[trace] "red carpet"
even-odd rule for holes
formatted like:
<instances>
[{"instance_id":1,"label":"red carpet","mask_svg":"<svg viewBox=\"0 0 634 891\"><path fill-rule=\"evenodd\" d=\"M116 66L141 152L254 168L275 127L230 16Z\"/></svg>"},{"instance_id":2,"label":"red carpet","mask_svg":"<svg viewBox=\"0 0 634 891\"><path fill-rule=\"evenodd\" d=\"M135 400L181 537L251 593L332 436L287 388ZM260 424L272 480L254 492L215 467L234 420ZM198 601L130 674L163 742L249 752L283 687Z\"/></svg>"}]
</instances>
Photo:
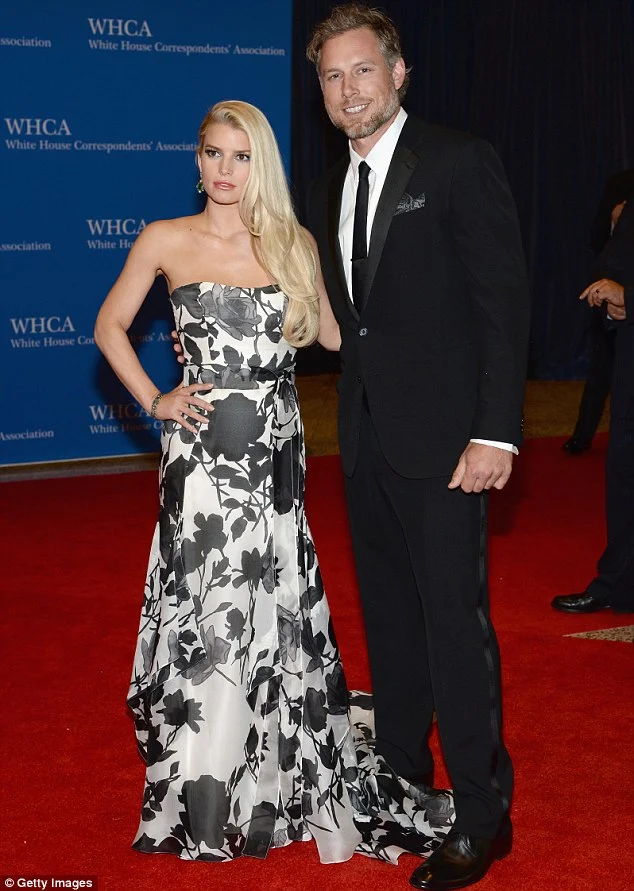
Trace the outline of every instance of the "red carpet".
<instances>
[{"instance_id":1,"label":"red carpet","mask_svg":"<svg viewBox=\"0 0 634 891\"><path fill-rule=\"evenodd\" d=\"M147 556L156 511L156 480L153 472L7 484L3 485L4 599L2 614L3 701L4 874L98 874L101 889L222 889L278 891L404 890L415 859L404 855L398 868L357 857L345 864L321 866L312 844L298 844L272 853L264 863L246 858L230 864L184 863L172 857L136 854L129 847L136 828L143 777L125 704ZM590 579L604 540L602 464L606 445L603 436L594 452L574 460L562 454L559 440L531 441L523 452L510 488L492 498L491 591L504 668L506 740L516 763L517 788L513 812L516 831L514 852L477 886L481 891L632 891L634 887L632 775L632 648L629 644L563 637L567 633L629 624L633 617L606 612L577 618L556 613L548 606L552 595L580 589ZM320 458L309 461L308 508L350 686L368 687L368 675L337 458Z\"/></svg>"}]
</instances>

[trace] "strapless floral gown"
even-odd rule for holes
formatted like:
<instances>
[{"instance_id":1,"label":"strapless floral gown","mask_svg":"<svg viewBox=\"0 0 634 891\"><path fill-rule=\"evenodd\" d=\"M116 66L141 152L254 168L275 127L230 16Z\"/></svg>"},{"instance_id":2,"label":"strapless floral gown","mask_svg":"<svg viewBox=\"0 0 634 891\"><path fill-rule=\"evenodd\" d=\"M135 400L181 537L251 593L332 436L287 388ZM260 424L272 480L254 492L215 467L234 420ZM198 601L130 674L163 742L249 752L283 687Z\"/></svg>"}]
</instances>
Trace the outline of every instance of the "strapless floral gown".
<instances>
[{"instance_id":1,"label":"strapless floral gown","mask_svg":"<svg viewBox=\"0 0 634 891\"><path fill-rule=\"evenodd\" d=\"M314 838L322 862L345 861L356 851L394 862L403 848L426 855L440 843L454 816L451 796L430 800L394 775L374 752L370 697L354 693L351 705L304 507L305 450L294 378L294 349L283 338L282 325L287 299L278 287L240 288L205 282L178 287L170 298L185 358L184 383L214 383L214 389L200 395L215 406L208 423L193 434L171 420L163 425L160 473L160 513L151 549L137 647L128 701L134 715L138 746L147 767L140 826L133 847L140 851L172 853L191 860L223 861L243 855L265 857L270 848Z\"/></svg>"}]
</instances>

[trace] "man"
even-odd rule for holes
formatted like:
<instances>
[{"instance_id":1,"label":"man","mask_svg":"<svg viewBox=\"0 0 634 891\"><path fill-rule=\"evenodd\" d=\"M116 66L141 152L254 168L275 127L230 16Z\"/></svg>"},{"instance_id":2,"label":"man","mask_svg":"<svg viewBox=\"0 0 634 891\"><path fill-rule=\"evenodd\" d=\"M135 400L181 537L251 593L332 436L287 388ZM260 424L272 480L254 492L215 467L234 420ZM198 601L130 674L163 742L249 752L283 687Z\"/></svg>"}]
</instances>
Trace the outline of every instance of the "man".
<instances>
[{"instance_id":1,"label":"man","mask_svg":"<svg viewBox=\"0 0 634 891\"><path fill-rule=\"evenodd\" d=\"M589 450L601 418L611 387L614 352L615 331L605 325L602 314L596 308L592 315L592 339L590 363L574 430L571 436L562 446L563 450L572 456L580 455ZM634 192L634 168L630 168L608 178L599 207L591 228L591 246L597 259L605 247L617 223L627 200Z\"/></svg>"},{"instance_id":2,"label":"man","mask_svg":"<svg viewBox=\"0 0 634 891\"><path fill-rule=\"evenodd\" d=\"M513 782L511 761L502 740L498 647L489 616L486 576L486 489L504 487L511 473L513 455L520 441L529 301L516 211L501 164L490 146L478 138L427 124L406 114L399 104L408 80L396 28L381 11L346 3L316 28L308 48L308 58L315 63L330 120L350 138L350 153L312 186L309 225L317 240L326 287L342 333L339 434L355 558L365 618L373 685L378 750L398 773L416 784L431 785L433 764L427 741L434 708L455 796L456 821L445 841L411 877L416 888L462 888L479 880L511 847L509 808Z\"/></svg>"},{"instance_id":3,"label":"man","mask_svg":"<svg viewBox=\"0 0 634 891\"><path fill-rule=\"evenodd\" d=\"M598 561L597 575L582 593L554 597L552 604L555 609L571 613L589 613L612 607L616 612L634 612L634 200L628 200L611 237L599 258L599 268L603 278L592 283L580 296L593 306L607 309L606 323L615 330L615 353L611 408L611 422L606 467L606 512L608 539L607 547Z\"/></svg>"}]
</instances>

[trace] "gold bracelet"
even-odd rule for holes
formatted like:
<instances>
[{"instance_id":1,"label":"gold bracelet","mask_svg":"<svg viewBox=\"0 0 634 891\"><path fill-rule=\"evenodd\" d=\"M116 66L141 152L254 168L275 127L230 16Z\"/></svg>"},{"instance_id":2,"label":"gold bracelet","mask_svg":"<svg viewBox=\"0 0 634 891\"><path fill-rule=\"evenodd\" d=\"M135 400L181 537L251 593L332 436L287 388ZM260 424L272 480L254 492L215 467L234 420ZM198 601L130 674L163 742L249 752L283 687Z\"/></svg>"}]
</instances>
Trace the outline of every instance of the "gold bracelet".
<instances>
[{"instance_id":1,"label":"gold bracelet","mask_svg":"<svg viewBox=\"0 0 634 891\"><path fill-rule=\"evenodd\" d=\"M156 412L159 403L164 394L159 391L154 397L151 405L150 414L151 418L156 418Z\"/></svg>"}]
</instances>

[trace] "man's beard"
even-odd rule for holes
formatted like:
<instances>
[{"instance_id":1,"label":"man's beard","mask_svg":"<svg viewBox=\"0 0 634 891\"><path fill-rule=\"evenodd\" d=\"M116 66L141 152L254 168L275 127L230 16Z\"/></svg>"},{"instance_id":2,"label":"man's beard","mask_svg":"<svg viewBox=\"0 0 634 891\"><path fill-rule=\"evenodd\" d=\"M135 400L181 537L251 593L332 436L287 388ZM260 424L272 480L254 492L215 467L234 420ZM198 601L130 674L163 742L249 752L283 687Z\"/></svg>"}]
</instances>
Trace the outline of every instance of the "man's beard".
<instances>
[{"instance_id":1,"label":"man's beard","mask_svg":"<svg viewBox=\"0 0 634 891\"><path fill-rule=\"evenodd\" d=\"M363 139L372 135L392 117L398 109L400 104L398 94L396 90L394 90L387 103L381 108L376 111L368 120L356 122L352 121L348 122L343 119L344 111L340 120L332 120L336 127L344 132L345 135L351 140Z\"/></svg>"}]
</instances>

